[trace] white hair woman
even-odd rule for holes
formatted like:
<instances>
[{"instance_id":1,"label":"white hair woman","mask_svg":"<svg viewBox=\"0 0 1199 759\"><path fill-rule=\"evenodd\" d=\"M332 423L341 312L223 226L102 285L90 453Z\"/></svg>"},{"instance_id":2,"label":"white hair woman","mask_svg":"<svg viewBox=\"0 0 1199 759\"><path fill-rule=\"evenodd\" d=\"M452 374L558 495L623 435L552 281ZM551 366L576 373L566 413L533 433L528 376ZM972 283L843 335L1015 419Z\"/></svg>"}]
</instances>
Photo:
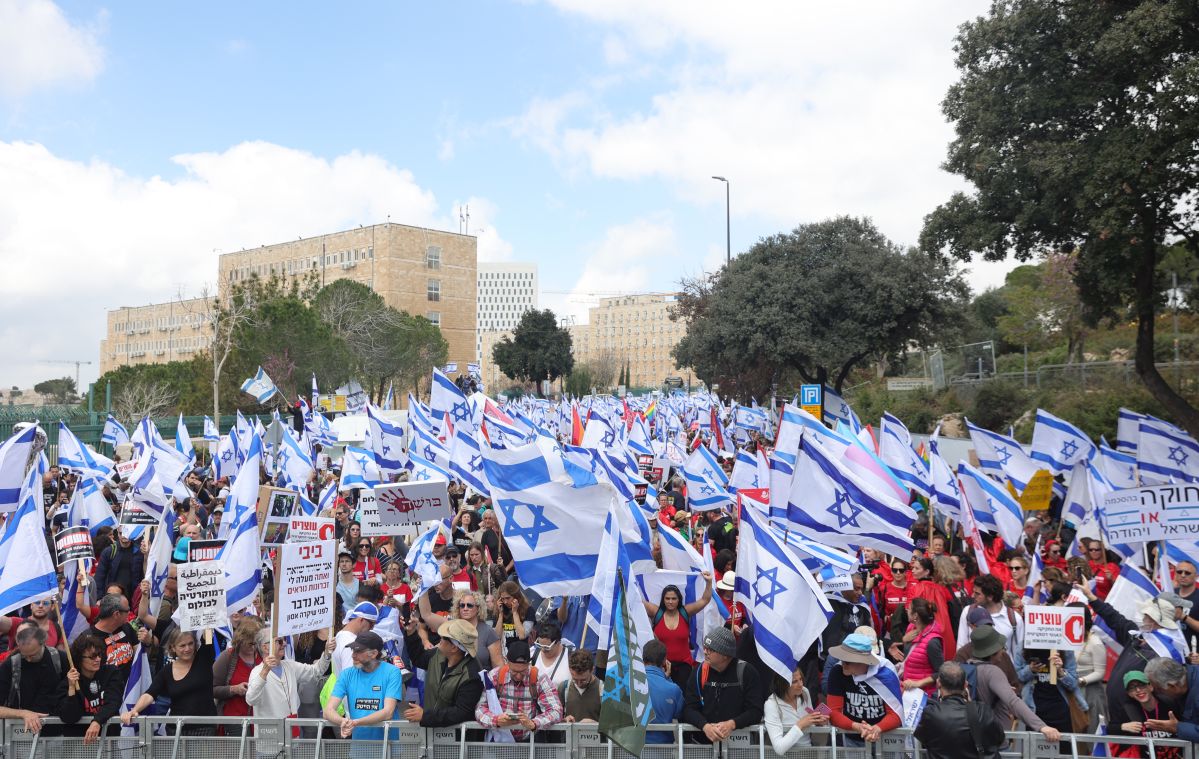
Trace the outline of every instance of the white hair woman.
<instances>
[{"instance_id":1,"label":"white hair woman","mask_svg":"<svg viewBox=\"0 0 1199 759\"><path fill-rule=\"evenodd\" d=\"M268 625L257 632L254 643L262 660L251 672L245 697L257 717L280 719L298 716L301 686L308 685L319 687L320 682L330 670L332 652L335 646L334 640L330 638L321 657L311 664L304 664L285 658L285 640L281 638L275 640L274 653L271 652L271 632ZM259 735L257 739L259 753L276 753L283 750L283 737L281 733L277 738L279 742L275 749L262 745L267 736Z\"/></svg>"}]
</instances>

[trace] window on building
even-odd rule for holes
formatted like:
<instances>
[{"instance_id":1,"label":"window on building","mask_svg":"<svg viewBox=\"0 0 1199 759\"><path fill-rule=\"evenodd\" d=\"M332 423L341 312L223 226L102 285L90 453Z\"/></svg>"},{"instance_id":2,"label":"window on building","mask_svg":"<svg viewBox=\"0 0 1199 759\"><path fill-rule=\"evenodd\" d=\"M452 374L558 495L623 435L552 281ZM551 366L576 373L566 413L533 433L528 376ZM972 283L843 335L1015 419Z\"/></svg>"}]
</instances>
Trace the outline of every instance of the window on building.
<instances>
[{"instance_id":1,"label":"window on building","mask_svg":"<svg viewBox=\"0 0 1199 759\"><path fill-rule=\"evenodd\" d=\"M427 268L432 269L440 269L442 251L439 246L427 246L425 258Z\"/></svg>"},{"instance_id":2,"label":"window on building","mask_svg":"<svg viewBox=\"0 0 1199 759\"><path fill-rule=\"evenodd\" d=\"M427 300L436 302L440 300L440 281L435 279L429 279L427 283Z\"/></svg>"},{"instance_id":3,"label":"window on building","mask_svg":"<svg viewBox=\"0 0 1199 759\"><path fill-rule=\"evenodd\" d=\"M441 315L439 311L430 311L426 313L426 318L435 326L440 327Z\"/></svg>"}]
</instances>

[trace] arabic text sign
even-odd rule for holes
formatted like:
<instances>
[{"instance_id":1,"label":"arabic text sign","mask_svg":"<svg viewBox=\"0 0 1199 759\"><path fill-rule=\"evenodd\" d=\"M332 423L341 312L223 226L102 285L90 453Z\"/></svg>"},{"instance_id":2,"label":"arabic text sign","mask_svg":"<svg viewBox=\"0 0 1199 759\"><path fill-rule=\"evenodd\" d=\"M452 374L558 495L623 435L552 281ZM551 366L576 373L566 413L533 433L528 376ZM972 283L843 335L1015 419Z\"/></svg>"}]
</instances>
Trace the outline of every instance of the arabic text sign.
<instances>
[{"instance_id":1,"label":"arabic text sign","mask_svg":"<svg viewBox=\"0 0 1199 759\"><path fill-rule=\"evenodd\" d=\"M1085 640L1084 623L1084 609L1075 607L1037 606L1025 606L1024 643L1024 649L1050 650L1054 649L1080 651Z\"/></svg>"},{"instance_id":2,"label":"arabic text sign","mask_svg":"<svg viewBox=\"0 0 1199 759\"><path fill-rule=\"evenodd\" d=\"M1175 484L1117 490L1104 496L1105 526L1109 543L1126 543L1181 539L1192 541L1199 539L1199 484Z\"/></svg>"},{"instance_id":3,"label":"arabic text sign","mask_svg":"<svg viewBox=\"0 0 1199 759\"><path fill-rule=\"evenodd\" d=\"M333 540L322 541L284 544L281 548L277 611L279 616L278 635L283 636L327 628L333 624L333 596L336 580L335 564L338 544Z\"/></svg>"},{"instance_id":4,"label":"arabic text sign","mask_svg":"<svg viewBox=\"0 0 1199 759\"><path fill-rule=\"evenodd\" d=\"M178 594L181 631L189 631L218 627L228 624L224 571L222 560L199 561L178 564Z\"/></svg>"},{"instance_id":5,"label":"arabic text sign","mask_svg":"<svg viewBox=\"0 0 1199 759\"><path fill-rule=\"evenodd\" d=\"M381 486L373 489L381 525L393 527L412 525L426 521L449 518L451 514L446 481L431 480L418 482L398 483Z\"/></svg>"}]
</instances>

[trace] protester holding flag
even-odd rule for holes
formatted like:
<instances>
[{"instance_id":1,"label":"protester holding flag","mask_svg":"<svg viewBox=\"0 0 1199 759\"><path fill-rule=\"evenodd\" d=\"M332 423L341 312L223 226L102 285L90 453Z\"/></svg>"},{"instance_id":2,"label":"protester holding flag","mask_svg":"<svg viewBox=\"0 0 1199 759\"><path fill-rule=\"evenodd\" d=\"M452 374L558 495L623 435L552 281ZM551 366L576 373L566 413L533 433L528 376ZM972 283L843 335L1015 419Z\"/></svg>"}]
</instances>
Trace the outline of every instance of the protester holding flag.
<instances>
[{"instance_id":1,"label":"protester holding flag","mask_svg":"<svg viewBox=\"0 0 1199 759\"><path fill-rule=\"evenodd\" d=\"M66 725L78 725L85 717L91 720L85 727L68 728L63 732L69 736L83 736L85 746L97 741L106 724L118 717L127 676L120 669L105 662L106 645L104 639L92 633L84 633L71 643L71 652L75 667L68 670L66 680L60 684L56 698L60 705L59 716Z\"/></svg>"},{"instance_id":2,"label":"protester holding flag","mask_svg":"<svg viewBox=\"0 0 1199 759\"><path fill-rule=\"evenodd\" d=\"M487 676L493 685L498 709L494 708L487 697L479 699L475 712L475 719L486 728L510 729L513 740L523 741L535 730L558 723L562 718L562 706L556 691L548 678L531 665L530 647L524 639L509 639L507 643L506 653L507 663L492 670Z\"/></svg>"},{"instance_id":3,"label":"protester holding flag","mask_svg":"<svg viewBox=\"0 0 1199 759\"><path fill-rule=\"evenodd\" d=\"M713 588L711 572L704 571L703 575L706 581L705 590L701 597L689 604L684 603L683 595L677 586L669 585L664 588L657 604L648 601L644 601L645 610L651 621L655 637L666 645L671 668L671 679L684 688L695 662L692 653L691 637L694 616L704 609L710 601Z\"/></svg>"}]
</instances>

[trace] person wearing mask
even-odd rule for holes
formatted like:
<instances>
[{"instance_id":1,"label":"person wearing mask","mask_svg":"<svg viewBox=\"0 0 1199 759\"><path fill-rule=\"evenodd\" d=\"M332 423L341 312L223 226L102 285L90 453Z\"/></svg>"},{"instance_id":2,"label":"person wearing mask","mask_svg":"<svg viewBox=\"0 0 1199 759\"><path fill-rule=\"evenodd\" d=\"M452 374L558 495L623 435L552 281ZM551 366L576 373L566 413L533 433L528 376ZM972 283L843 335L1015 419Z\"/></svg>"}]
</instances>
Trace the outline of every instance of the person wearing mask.
<instances>
[{"instance_id":1,"label":"person wearing mask","mask_svg":"<svg viewBox=\"0 0 1199 759\"><path fill-rule=\"evenodd\" d=\"M1004 726L986 703L969 700L965 671L958 662L945 662L937 672L937 698L928 701L914 734L930 759L992 759L1007 742Z\"/></svg>"},{"instance_id":2,"label":"person wearing mask","mask_svg":"<svg viewBox=\"0 0 1199 759\"><path fill-rule=\"evenodd\" d=\"M603 681L595 676L595 657L589 650L569 651L569 678L557 686L558 695L563 707L564 721L569 723L582 722L598 723L603 690Z\"/></svg>"},{"instance_id":3,"label":"person wearing mask","mask_svg":"<svg viewBox=\"0 0 1199 759\"><path fill-rule=\"evenodd\" d=\"M379 618L379 610L377 606L368 602L362 602L353 607L345 616L342 628L336 635L332 662L334 675L339 675L344 670L348 670L354 666L354 658L351 646L358 636L371 631Z\"/></svg>"},{"instance_id":4,"label":"person wearing mask","mask_svg":"<svg viewBox=\"0 0 1199 759\"><path fill-rule=\"evenodd\" d=\"M973 656L965 665L966 669L974 668L975 699L988 705L995 713L1002 724L1010 725L1014 717L1024 722L1029 730L1038 731L1048 740L1055 743L1060 740L1060 732L1047 724L1017 695L1004 673L995 663L998 658L1005 655L1006 639L993 626L984 624L977 627L971 632L970 643Z\"/></svg>"},{"instance_id":5,"label":"person wearing mask","mask_svg":"<svg viewBox=\"0 0 1199 759\"><path fill-rule=\"evenodd\" d=\"M922 597L911 601L911 628L905 635L906 651L903 658L903 673L902 686L904 690L922 689L930 696L935 692L936 675L944 661L944 657L939 625L935 616L935 608Z\"/></svg>"},{"instance_id":6,"label":"person wearing mask","mask_svg":"<svg viewBox=\"0 0 1199 759\"><path fill-rule=\"evenodd\" d=\"M552 684L531 665L530 647L525 640L513 638L508 641L506 650L507 664L494 668L488 675L495 688L494 694L500 710L493 710L485 693L479 700L475 712L475 720L488 729L509 729L515 741L524 741L536 730L558 723L562 720L562 705Z\"/></svg>"},{"instance_id":7,"label":"person wearing mask","mask_svg":"<svg viewBox=\"0 0 1199 759\"><path fill-rule=\"evenodd\" d=\"M82 736L84 745L95 743L108 723L119 715L126 679L118 668L105 662L106 644L102 638L92 633L83 633L71 644L71 652L75 667L68 670L66 680L60 683L56 698L60 706L59 716L68 727L63 731L66 735L76 737ZM80 724L85 718L89 720L85 726ZM70 692L73 684L75 693Z\"/></svg>"},{"instance_id":8,"label":"person wearing mask","mask_svg":"<svg viewBox=\"0 0 1199 759\"><path fill-rule=\"evenodd\" d=\"M827 704L831 710L830 723L836 727L857 734L857 739L845 735L846 745L861 745L862 741L874 743L878 741L882 734L901 726L901 719L888 686L880 678L895 678L894 674L882 667L880 659L876 654L874 642L866 636L854 633L846 637L843 642L829 650L830 658L835 657L838 662L830 671L827 682Z\"/></svg>"},{"instance_id":9,"label":"person wearing mask","mask_svg":"<svg viewBox=\"0 0 1199 759\"><path fill-rule=\"evenodd\" d=\"M177 628L166 639L164 647L172 660L158 671L146 692L141 695L130 711L121 714L122 724L128 726L162 695L170 699L170 716L198 716L209 717L217 714L213 697L213 647L211 643L200 646L196 632L184 632ZM215 725L183 725L181 734L194 736L215 734Z\"/></svg>"},{"instance_id":10,"label":"person wearing mask","mask_svg":"<svg viewBox=\"0 0 1199 759\"><path fill-rule=\"evenodd\" d=\"M669 676L669 663L665 644L655 638L646 643L643 652L643 660L646 670L652 714L649 725L676 723L681 717L684 704L684 695L682 690ZM664 744L674 742L669 732L653 730L646 733L646 744Z\"/></svg>"},{"instance_id":11,"label":"person wearing mask","mask_svg":"<svg viewBox=\"0 0 1199 759\"><path fill-rule=\"evenodd\" d=\"M686 683L695 664L691 647L692 619L710 602L713 586L711 572L703 572L706 584L703 596L690 604L685 604L682 592L677 586L669 585L663 589L658 604L646 601L644 607L653 627L654 635L666 645L671 666L671 678L682 688L686 689Z\"/></svg>"},{"instance_id":12,"label":"person wearing mask","mask_svg":"<svg viewBox=\"0 0 1199 759\"><path fill-rule=\"evenodd\" d=\"M399 705L403 698L403 684L400 670L385 659L385 644L375 632L364 632L356 637L348 647L353 658L353 666L340 672L323 711L325 719L337 727L341 737L367 741L383 741L385 728L376 726L400 718ZM338 706L344 702L345 715L338 714ZM398 739L398 730L393 729L392 736Z\"/></svg>"},{"instance_id":13,"label":"person wearing mask","mask_svg":"<svg viewBox=\"0 0 1199 759\"><path fill-rule=\"evenodd\" d=\"M118 533L117 541L102 552L98 561L95 575L98 587L106 588L113 584L119 584L122 588L131 589L137 587L142 581L144 570L144 559L140 546L131 540L122 533Z\"/></svg>"},{"instance_id":14,"label":"person wearing mask","mask_svg":"<svg viewBox=\"0 0 1199 759\"><path fill-rule=\"evenodd\" d=\"M0 665L0 692L5 698L4 706L0 708L0 719L23 719L26 730L36 733L41 730L41 717L59 714L58 689L67 676L67 663L64 655L58 649L47 646L46 632L36 623L27 622L20 625L15 632L15 653L10 654ZM20 684L13 688L14 681Z\"/></svg>"},{"instance_id":15,"label":"person wearing mask","mask_svg":"<svg viewBox=\"0 0 1199 759\"><path fill-rule=\"evenodd\" d=\"M470 721L483 694L483 683L479 676L481 670L477 658L478 631L475 625L463 619L453 619L442 623L437 630L439 641L435 647L427 650L417 634L419 623L412 619L405 629L407 650L412 653L413 666L426 671L423 705L411 705L404 712L405 719L425 727L448 727Z\"/></svg>"},{"instance_id":16,"label":"person wearing mask","mask_svg":"<svg viewBox=\"0 0 1199 759\"><path fill-rule=\"evenodd\" d=\"M761 723L764 698L756 668L736 658L737 644L731 631L722 626L709 631L702 640L705 661L687 677L682 720L701 730L700 742L713 743L724 741L736 730Z\"/></svg>"},{"instance_id":17,"label":"person wearing mask","mask_svg":"<svg viewBox=\"0 0 1199 759\"><path fill-rule=\"evenodd\" d=\"M764 723L773 749L777 755L784 756L795 746L811 746L811 738L806 731L815 726L824 726L828 724L828 718L824 713L813 710L813 702L804 681L802 669L797 667L789 680L774 674L773 691L764 703Z\"/></svg>"}]
</instances>

